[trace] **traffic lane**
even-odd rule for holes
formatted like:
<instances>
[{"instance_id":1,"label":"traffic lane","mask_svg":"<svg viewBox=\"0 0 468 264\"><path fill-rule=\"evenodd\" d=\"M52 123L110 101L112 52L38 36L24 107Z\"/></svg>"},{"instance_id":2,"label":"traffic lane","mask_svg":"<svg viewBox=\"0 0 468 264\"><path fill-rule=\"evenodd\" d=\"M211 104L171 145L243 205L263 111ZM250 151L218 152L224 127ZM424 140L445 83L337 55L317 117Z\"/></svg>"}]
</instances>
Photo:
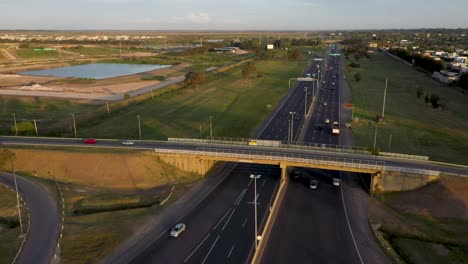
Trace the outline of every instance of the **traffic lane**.
<instances>
[{"instance_id":1,"label":"traffic lane","mask_svg":"<svg viewBox=\"0 0 468 264\"><path fill-rule=\"evenodd\" d=\"M163 235L143 251L130 261L130 263L184 263L182 262L191 263L196 255L191 252L202 252L203 246L211 243L216 237L216 233L224 225L223 221L227 219L226 213L241 196L246 187L252 189L253 187L248 176L250 172L248 168L251 164L239 164L233 171L221 184L192 211L180 221L186 224L187 229L179 238L171 238L168 233Z\"/></svg>"},{"instance_id":2,"label":"traffic lane","mask_svg":"<svg viewBox=\"0 0 468 264\"><path fill-rule=\"evenodd\" d=\"M56 203L46 188L23 177L16 175L18 190L27 206L30 216L30 225L26 241L16 263L49 263L56 247L59 231L59 214ZM0 177L0 181L14 189L15 187L13 175L9 173L3 173ZM27 219L24 216L23 220Z\"/></svg>"},{"instance_id":3,"label":"traffic lane","mask_svg":"<svg viewBox=\"0 0 468 264\"><path fill-rule=\"evenodd\" d=\"M289 183L269 239L270 243L262 257L261 263L360 263L352 242L346 222L342 204L340 190L331 184L332 176L321 174L315 171L307 176L303 182L297 183L293 182ZM312 177L319 180L318 190L308 189L307 183Z\"/></svg>"},{"instance_id":4,"label":"traffic lane","mask_svg":"<svg viewBox=\"0 0 468 264\"><path fill-rule=\"evenodd\" d=\"M171 238L168 233L163 235L143 251L130 261L130 263L153 263L157 262L166 263L182 263L191 250L210 232L211 228L233 202L245 186L248 181L243 177L239 177L238 168L239 170L239 164L225 180L204 199L199 205L180 221L187 225L187 231L182 234L180 238ZM156 239L158 234L154 234Z\"/></svg>"},{"instance_id":5,"label":"traffic lane","mask_svg":"<svg viewBox=\"0 0 468 264\"><path fill-rule=\"evenodd\" d=\"M352 173L342 172L340 176L344 187L342 188L344 200L346 206L349 222L358 248L364 263L392 263L376 242L367 221L362 221L362 219L369 219L368 211L369 205L369 200L374 198L369 196L370 180L370 175L364 175L357 173Z\"/></svg>"},{"instance_id":6,"label":"traffic lane","mask_svg":"<svg viewBox=\"0 0 468 264\"><path fill-rule=\"evenodd\" d=\"M220 224L218 228L218 233L211 243L206 243L202 246L206 249L199 249L201 258L192 257L189 263L246 263L250 250L254 244L255 233L254 210L254 191L251 187L248 193L246 193L243 199L239 201L235 212L231 212ZM279 173L277 173L274 180L270 179L257 180L257 188L258 202L257 208L259 235L261 232L260 225L266 217L267 208L278 183Z\"/></svg>"}]
</instances>

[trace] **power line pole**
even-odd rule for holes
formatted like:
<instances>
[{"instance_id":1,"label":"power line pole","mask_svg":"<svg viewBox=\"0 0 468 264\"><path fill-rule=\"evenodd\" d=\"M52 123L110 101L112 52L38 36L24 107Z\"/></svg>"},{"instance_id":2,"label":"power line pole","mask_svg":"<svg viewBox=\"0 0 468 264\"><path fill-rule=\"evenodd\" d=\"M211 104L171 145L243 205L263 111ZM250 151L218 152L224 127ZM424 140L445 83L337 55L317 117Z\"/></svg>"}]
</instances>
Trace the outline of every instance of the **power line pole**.
<instances>
[{"instance_id":1,"label":"power line pole","mask_svg":"<svg viewBox=\"0 0 468 264\"><path fill-rule=\"evenodd\" d=\"M385 107L386 97L387 87L388 81L388 77L386 77L385 87L384 92L383 104L382 111L382 120L384 120Z\"/></svg>"},{"instance_id":2,"label":"power line pole","mask_svg":"<svg viewBox=\"0 0 468 264\"><path fill-rule=\"evenodd\" d=\"M212 138L213 137L212 132L212 116L208 117L210 118L210 138Z\"/></svg>"},{"instance_id":3,"label":"power line pole","mask_svg":"<svg viewBox=\"0 0 468 264\"><path fill-rule=\"evenodd\" d=\"M375 150L376 146L377 132L377 126L378 128L377 124L375 128L374 139L373 147Z\"/></svg>"},{"instance_id":4,"label":"power line pole","mask_svg":"<svg viewBox=\"0 0 468 264\"><path fill-rule=\"evenodd\" d=\"M304 87L305 97L304 113L304 117L307 116L307 95L309 88L310 87Z\"/></svg>"},{"instance_id":5,"label":"power line pole","mask_svg":"<svg viewBox=\"0 0 468 264\"><path fill-rule=\"evenodd\" d=\"M137 115L138 123L139 138L141 141L142 137L141 128L140 115Z\"/></svg>"},{"instance_id":6,"label":"power line pole","mask_svg":"<svg viewBox=\"0 0 468 264\"><path fill-rule=\"evenodd\" d=\"M18 136L18 131L17 126L16 117L15 113L12 113L13 118L14 122L15 130L15 136Z\"/></svg>"},{"instance_id":7,"label":"power line pole","mask_svg":"<svg viewBox=\"0 0 468 264\"><path fill-rule=\"evenodd\" d=\"M38 130L36 120L33 120L35 128L36 136L38 136Z\"/></svg>"},{"instance_id":8,"label":"power line pole","mask_svg":"<svg viewBox=\"0 0 468 264\"><path fill-rule=\"evenodd\" d=\"M108 102L106 102L106 106L108 114L109 117L110 115L110 111Z\"/></svg>"},{"instance_id":9,"label":"power line pole","mask_svg":"<svg viewBox=\"0 0 468 264\"><path fill-rule=\"evenodd\" d=\"M19 195L17 183L16 176L16 171L17 170L13 169L13 173L15 186L16 191L17 203L17 209L19 217L20 225L21 234L22 236L24 232L23 229L22 223L21 212L19 202Z\"/></svg>"},{"instance_id":10,"label":"power line pole","mask_svg":"<svg viewBox=\"0 0 468 264\"><path fill-rule=\"evenodd\" d=\"M76 127L75 114L72 114L73 121L74 133L75 139L77 136L77 131Z\"/></svg>"}]
</instances>

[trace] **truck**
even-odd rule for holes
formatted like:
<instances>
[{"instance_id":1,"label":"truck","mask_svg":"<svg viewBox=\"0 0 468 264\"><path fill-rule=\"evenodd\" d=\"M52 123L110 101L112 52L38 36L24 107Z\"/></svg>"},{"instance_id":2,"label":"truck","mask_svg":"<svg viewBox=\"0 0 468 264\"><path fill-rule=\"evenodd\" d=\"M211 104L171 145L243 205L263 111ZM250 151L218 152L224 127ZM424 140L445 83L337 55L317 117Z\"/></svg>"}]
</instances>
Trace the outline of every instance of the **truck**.
<instances>
[{"instance_id":1,"label":"truck","mask_svg":"<svg viewBox=\"0 0 468 264\"><path fill-rule=\"evenodd\" d=\"M332 123L332 135L339 135L339 123L335 121L335 122Z\"/></svg>"}]
</instances>

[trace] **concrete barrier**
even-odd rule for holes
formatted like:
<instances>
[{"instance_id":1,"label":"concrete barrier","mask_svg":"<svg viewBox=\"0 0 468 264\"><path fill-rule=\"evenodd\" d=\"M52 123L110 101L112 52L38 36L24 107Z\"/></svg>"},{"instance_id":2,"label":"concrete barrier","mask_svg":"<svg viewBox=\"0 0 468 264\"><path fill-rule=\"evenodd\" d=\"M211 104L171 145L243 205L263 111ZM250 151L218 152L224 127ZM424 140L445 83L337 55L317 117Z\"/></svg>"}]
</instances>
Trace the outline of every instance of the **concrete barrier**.
<instances>
[{"instance_id":1,"label":"concrete barrier","mask_svg":"<svg viewBox=\"0 0 468 264\"><path fill-rule=\"evenodd\" d=\"M281 182L275 199L271 208L271 210L266 222L265 226L261 235L262 239L258 242L257 251L255 252L251 262L251 264L256 264L260 263L262 256L268 242L269 236L278 212L287 186L289 177L286 176L285 180Z\"/></svg>"}]
</instances>

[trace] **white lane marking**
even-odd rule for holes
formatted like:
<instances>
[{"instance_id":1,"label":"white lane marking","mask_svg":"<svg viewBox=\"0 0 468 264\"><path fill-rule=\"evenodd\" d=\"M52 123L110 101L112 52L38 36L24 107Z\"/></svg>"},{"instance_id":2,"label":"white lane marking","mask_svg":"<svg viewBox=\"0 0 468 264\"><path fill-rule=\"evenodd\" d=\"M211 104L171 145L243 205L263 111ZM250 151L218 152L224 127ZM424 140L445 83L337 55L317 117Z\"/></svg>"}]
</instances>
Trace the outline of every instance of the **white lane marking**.
<instances>
[{"instance_id":1,"label":"white lane marking","mask_svg":"<svg viewBox=\"0 0 468 264\"><path fill-rule=\"evenodd\" d=\"M237 202L238 203L234 205L239 205L245 195L246 191L246 188L244 191Z\"/></svg>"},{"instance_id":2,"label":"white lane marking","mask_svg":"<svg viewBox=\"0 0 468 264\"><path fill-rule=\"evenodd\" d=\"M206 240L211 234L210 232L202 241L190 254L184 261L184 263L188 261L188 260L199 248Z\"/></svg>"},{"instance_id":3,"label":"white lane marking","mask_svg":"<svg viewBox=\"0 0 468 264\"><path fill-rule=\"evenodd\" d=\"M358 173L363 184L369 192L370 194L370 187L368 187L366 183L364 181L362 177L362 174L360 173Z\"/></svg>"},{"instance_id":4,"label":"white lane marking","mask_svg":"<svg viewBox=\"0 0 468 264\"><path fill-rule=\"evenodd\" d=\"M247 189L245 187L243 190L239 195L234 202L234 204L237 204L238 202L244 194L245 193Z\"/></svg>"},{"instance_id":5,"label":"white lane marking","mask_svg":"<svg viewBox=\"0 0 468 264\"><path fill-rule=\"evenodd\" d=\"M247 216L242 225L242 227L243 229L248 219Z\"/></svg>"},{"instance_id":6,"label":"white lane marking","mask_svg":"<svg viewBox=\"0 0 468 264\"><path fill-rule=\"evenodd\" d=\"M223 227L222 230L223 232L229 222L232 216L236 210L235 208L231 213L227 220L226 221L226 222Z\"/></svg>"},{"instance_id":7,"label":"white lane marking","mask_svg":"<svg viewBox=\"0 0 468 264\"><path fill-rule=\"evenodd\" d=\"M247 186L248 188L252 182L252 180L251 178Z\"/></svg>"},{"instance_id":8,"label":"white lane marking","mask_svg":"<svg viewBox=\"0 0 468 264\"><path fill-rule=\"evenodd\" d=\"M224 219L231 210L233 208L229 208L229 209L225 214L218 222L213 229L214 231Z\"/></svg>"},{"instance_id":9,"label":"white lane marking","mask_svg":"<svg viewBox=\"0 0 468 264\"><path fill-rule=\"evenodd\" d=\"M235 167L235 166L231 168L230 168L226 174L210 189L208 193L207 193L196 203L183 215L175 222L179 222L186 216L197 206L214 190L218 187L218 186L232 171ZM131 262L131 261L149 247L163 235L167 233L172 227L168 227L167 229L162 232L161 232L159 236L158 236L152 240L143 248L130 258L130 259L127 263Z\"/></svg>"},{"instance_id":10,"label":"white lane marking","mask_svg":"<svg viewBox=\"0 0 468 264\"><path fill-rule=\"evenodd\" d=\"M236 244L237 243L234 243L229 252L227 256L228 260L229 259L234 248Z\"/></svg>"},{"instance_id":11,"label":"white lane marking","mask_svg":"<svg viewBox=\"0 0 468 264\"><path fill-rule=\"evenodd\" d=\"M364 264L354 236L349 220L347 212L344 198L343 189L344 184L341 184L340 191L341 189L341 195L343 207L344 210L347 223L352 239L361 264ZM340 177L340 181L343 183L341 175L341 170L339 173Z\"/></svg>"},{"instance_id":12,"label":"white lane marking","mask_svg":"<svg viewBox=\"0 0 468 264\"><path fill-rule=\"evenodd\" d=\"M266 179L264 179L262 184L261 187L263 188L266 182Z\"/></svg>"},{"instance_id":13,"label":"white lane marking","mask_svg":"<svg viewBox=\"0 0 468 264\"><path fill-rule=\"evenodd\" d=\"M204 264L210 254L212 250L216 244L218 240L220 237L220 235L218 235L216 239L210 249L202 262L202 264Z\"/></svg>"}]
</instances>

